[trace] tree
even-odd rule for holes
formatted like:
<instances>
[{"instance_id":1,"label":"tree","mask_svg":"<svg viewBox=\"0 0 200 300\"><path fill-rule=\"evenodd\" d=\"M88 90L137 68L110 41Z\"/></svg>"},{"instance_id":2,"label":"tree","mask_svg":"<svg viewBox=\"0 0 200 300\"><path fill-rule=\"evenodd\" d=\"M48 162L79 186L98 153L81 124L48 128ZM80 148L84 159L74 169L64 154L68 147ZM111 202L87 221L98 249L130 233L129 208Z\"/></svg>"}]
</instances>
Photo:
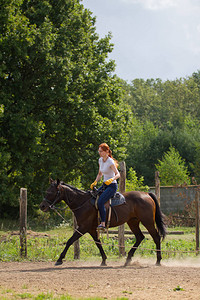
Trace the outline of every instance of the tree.
<instances>
[{"instance_id":1,"label":"tree","mask_svg":"<svg viewBox=\"0 0 200 300\"><path fill-rule=\"evenodd\" d=\"M183 159L181 157L179 153L174 147L170 146L169 151L167 151L164 155L162 160L158 160L158 164L156 164L156 167L160 174L161 181L161 185L167 186L168 185L175 185L190 184L190 180L188 170Z\"/></svg>"},{"instance_id":2,"label":"tree","mask_svg":"<svg viewBox=\"0 0 200 300\"><path fill-rule=\"evenodd\" d=\"M2 100L1 127L1 149L4 171L0 179L3 183L0 188L2 211L6 210L11 205L18 205L19 187L29 187L29 207L33 207L33 204L40 202L42 192L47 184L49 175L59 177L63 180L70 181L81 176L85 187L89 185L87 181L95 176L97 167L96 162L96 150L102 141L108 142L117 156L122 148L122 159L124 155L124 147L127 143L130 113L126 104L122 103L123 95L121 80L114 75L115 65L114 61L108 59L108 55L112 51L111 34L100 39L95 31L95 19L89 10L85 9L78 0L39 1L35 0L2 0L0 16L0 43L1 57L0 82L1 86L0 95Z\"/></svg>"},{"instance_id":3,"label":"tree","mask_svg":"<svg viewBox=\"0 0 200 300\"><path fill-rule=\"evenodd\" d=\"M147 121L143 123L136 119L135 119L133 123L132 130L130 134L129 144L127 146L127 156L126 160L128 168L132 167L136 171L139 176L144 176L144 180L145 184L150 185L154 185L155 170L155 166L157 159L162 157L163 153L169 148L171 135L168 131L165 132L161 130L151 122Z\"/></svg>"}]
</instances>

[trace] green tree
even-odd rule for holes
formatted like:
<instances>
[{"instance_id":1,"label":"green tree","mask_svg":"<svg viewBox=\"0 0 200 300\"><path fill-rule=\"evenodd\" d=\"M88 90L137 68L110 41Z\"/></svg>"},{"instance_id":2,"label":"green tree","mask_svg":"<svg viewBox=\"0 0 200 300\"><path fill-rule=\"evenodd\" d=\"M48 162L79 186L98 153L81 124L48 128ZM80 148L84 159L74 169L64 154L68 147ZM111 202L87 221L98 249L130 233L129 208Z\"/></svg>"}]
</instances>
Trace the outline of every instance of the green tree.
<instances>
[{"instance_id":1,"label":"green tree","mask_svg":"<svg viewBox=\"0 0 200 300\"><path fill-rule=\"evenodd\" d=\"M135 119L133 123L132 130L130 134L129 144L127 146L127 156L126 161L128 168L132 167L136 171L139 176L144 176L144 180L145 184L150 185L154 185L155 171L155 166L157 159L162 157L163 153L169 148L171 135L168 131L165 132L161 130L151 122L147 121L143 123L136 119Z\"/></svg>"},{"instance_id":2,"label":"green tree","mask_svg":"<svg viewBox=\"0 0 200 300\"><path fill-rule=\"evenodd\" d=\"M95 176L98 167L96 163L98 144L103 141L108 142L119 160L125 156L125 148L128 139L129 123L131 115L126 104L122 103L123 95L121 80L114 75L115 65L114 61L108 59L108 55L112 51L111 34L100 39L95 30L95 19L89 10L85 9L79 0L49 0L45 1L33 0L2 0L0 16L0 48L1 52L0 83L1 87L0 92L1 103L3 111L0 118L1 124L1 157L3 157L2 168L0 193L1 197L0 206L2 212L6 210L11 206L18 205L19 187L29 187L29 208L33 207L33 204L38 203L47 184L49 175L68 181L81 177L85 187L89 186L88 181Z\"/></svg>"},{"instance_id":3,"label":"green tree","mask_svg":"<svg viewBox=\"0 0 200 300\"><path fill-rule=\"evenodd\" d=\"M184 161L181 157L179 153L175 148L171 146L167 152L164 155L162 160L158 160L158 164L156 164L156 167L160 174L161 181L161 185L167 186L168 185L175 185L190 184L190 182L189 173Z\"/></svg>"}]
</instances>

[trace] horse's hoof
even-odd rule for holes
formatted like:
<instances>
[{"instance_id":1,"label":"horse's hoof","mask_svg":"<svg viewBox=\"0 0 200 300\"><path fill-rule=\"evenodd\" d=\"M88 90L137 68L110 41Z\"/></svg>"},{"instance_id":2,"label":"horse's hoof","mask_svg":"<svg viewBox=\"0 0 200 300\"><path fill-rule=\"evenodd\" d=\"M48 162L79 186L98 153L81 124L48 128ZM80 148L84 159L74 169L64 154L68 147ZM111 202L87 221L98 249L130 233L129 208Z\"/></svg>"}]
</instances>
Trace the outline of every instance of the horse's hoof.
<instances>
[{"instance_id":1,"label":"horse's hoof","mask_svg":"<svg viewBox=\"0 0 200 300\"><path fill-rule=\"evenodd\" d=\"M61 261L57 261L55 264L55 266L62 265L64 263Z\"/></svg>"},{"instance_id":2,"label":"horse's hoof","mask_svg":"<svg viewBox=\"0 0 200 300\"><path fill-rule=\"evenodd\" d=\"M160 262L156 262L156 266L161 266L161 263Z\"/></svg>"},{"instance_id":3,"label":"horse's hoof","mask_svg":"<svg viewBox=\"0 0 200 300\"><path fill-rule=\"evenodd\" d=\"M132 265L131 264L131 260L126 260L125 265L124 263L124 267Z\"/></svg>"},{"instance_id":4,"label":"horse's hoof","mask_svg":"<svg viewBox=\"0 0 200 300\"><path fill-rule=\"evenodd\" d=\"M106 262L102 262L101 265L102 266L107 266Z\"/></svg>"}]
</instances>

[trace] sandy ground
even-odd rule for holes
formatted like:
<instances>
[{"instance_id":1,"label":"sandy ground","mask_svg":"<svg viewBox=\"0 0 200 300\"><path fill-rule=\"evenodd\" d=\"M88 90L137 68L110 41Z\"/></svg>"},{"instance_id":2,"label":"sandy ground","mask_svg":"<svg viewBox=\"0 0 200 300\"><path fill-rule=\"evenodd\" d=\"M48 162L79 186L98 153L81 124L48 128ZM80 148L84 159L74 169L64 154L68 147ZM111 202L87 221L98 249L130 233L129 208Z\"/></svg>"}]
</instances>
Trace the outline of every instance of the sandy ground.
<instances>
[{"instance_id":1,"label":"sandy ground","mask_svg":"<svg viewBox=\"0 0 200 300\"><path fill-rule=\"evenodd\" d=\"M69 295L75 298L82 297L101 297L105 299L114 299L123 297L129 299L160 299L196 299L200 300L200 258L197 258L192 261L179 261L163 262L161 267L155 266L153 261L135 258L129 267L123 267L124 260L112 261L108 261L108 267L100 267L100 261L94 261L89 262L81 261L64 261L63 265L56 267L53 262L22 262L0 263L0 299L4 296L8 297L12 295L12 292L17 293L30 293L33 295L37 295L41 293L48 293Z\"/></svg>"}]
</instances>

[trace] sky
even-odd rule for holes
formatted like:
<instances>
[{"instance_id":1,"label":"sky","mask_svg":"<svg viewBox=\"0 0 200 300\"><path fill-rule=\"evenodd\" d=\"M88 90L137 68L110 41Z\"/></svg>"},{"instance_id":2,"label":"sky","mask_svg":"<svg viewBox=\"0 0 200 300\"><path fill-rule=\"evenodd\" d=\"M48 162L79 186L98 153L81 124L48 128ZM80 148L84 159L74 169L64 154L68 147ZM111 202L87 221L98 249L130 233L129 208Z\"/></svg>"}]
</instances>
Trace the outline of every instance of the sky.
<instances>
[{"instance_id":1,"label":"sky","mask_svg":"<svg viewBox=\"0 0 200 300\"><path fill-rule=\"evenodd\" d=\"M159 78L164 81L185 78L200 70L200 0L83 0L80 2L94 14L91 15L96 16L96 33L98 33L100 38L111 32L112 36L111 42L114 44L114 50L109 56L110 59L114 59L116 63L116 67L115 74L121 78L130 82L136 78L153 79Z\"/></svg>"}]
</instances>

